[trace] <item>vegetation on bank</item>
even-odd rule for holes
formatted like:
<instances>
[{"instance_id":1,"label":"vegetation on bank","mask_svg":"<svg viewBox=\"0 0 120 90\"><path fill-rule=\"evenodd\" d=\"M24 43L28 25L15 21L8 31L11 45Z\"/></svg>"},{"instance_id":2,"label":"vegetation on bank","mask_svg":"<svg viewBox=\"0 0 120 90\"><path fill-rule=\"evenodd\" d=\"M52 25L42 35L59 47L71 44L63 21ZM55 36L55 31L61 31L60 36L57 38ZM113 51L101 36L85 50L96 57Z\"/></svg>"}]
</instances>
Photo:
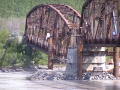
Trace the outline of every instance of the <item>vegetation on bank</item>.
<instances>
[{"instance_id":1,"label":"vegetation on bank","mask_svg":"<svg viewBox=\"0 0 120 90\"><path fill-rule=\"evenodd\" d=\"M47 64L47 55L46 55L41 52L31 48L27 46L25 40L21 42L17 41L19 40L18 37L13 37L9 35L10 33L6 30L1 30L0 33L0 66L15 66L13 65L27 66L33 63L31 62L34 61L34 64Z\"/></svg>"}]
</instances>

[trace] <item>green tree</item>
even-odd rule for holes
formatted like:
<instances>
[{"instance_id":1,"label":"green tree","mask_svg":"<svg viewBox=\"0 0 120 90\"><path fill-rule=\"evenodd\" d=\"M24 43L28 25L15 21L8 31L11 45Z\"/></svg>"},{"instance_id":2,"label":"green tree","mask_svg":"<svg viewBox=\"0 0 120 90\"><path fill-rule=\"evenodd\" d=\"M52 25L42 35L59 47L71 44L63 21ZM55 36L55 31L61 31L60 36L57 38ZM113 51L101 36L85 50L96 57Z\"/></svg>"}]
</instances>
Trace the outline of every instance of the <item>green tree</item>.
<instances>
[{"instance_id":1,"label":"green tree","mask_svg":"<svg viewBox=\"0 0 120 90\"><path fill-rule=\"evenodd\" d=\"M64 4L69 5L76 9L77 11L81 12L81 8L83 4L85 1L86 0L0 0L0 16L3 17L12 17L10 16L20 17L24 16L25 17L28 12L35 6L41 4Z\"/></svg>"}]
</instances>

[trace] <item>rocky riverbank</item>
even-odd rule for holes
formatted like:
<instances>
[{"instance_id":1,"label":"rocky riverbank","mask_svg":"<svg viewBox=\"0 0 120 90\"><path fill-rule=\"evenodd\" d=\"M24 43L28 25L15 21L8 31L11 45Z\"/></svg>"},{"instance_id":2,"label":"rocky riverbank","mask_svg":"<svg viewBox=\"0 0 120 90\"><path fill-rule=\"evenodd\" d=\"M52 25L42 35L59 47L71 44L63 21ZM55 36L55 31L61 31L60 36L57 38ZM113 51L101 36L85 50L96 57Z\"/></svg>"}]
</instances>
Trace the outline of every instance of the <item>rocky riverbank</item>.
<instances>
[{"instance_id":1,"label":"rocky riverbank","mask_svg":"<svg viewBox=\"0 0 120 90\"><path fill-rule=\"evenodd\" d=\"M32 65L28 67L15 66L3 67L0 68L0 72L8 73L11 72L16 72L29 71L34 71L35 72L39 69L35 68L37 67ZM43 69L43 68L42 67L42 69Z\"/></svg>"},{"instance_id":2,"label":"rocky riverbank","mask_svg":"<svg viewBox=\"0 0 120 90\"><path fill-rule=\"evenodd\" d=\"M4 73L15 72L20 72L24 70L22 67L2 67L1 69L0 67L0 72L6 72Z\"/></svg>"},{"instance_id":3,"label":"rocky riverbank","mask_svg":"<svg viewBox=\"0 0 120 90\"><path fill-rule=\"evenodd\" d=\"M113 75L112 73L107 72L103 72L99 73L98 71L98 73L90 72L83 73L82 78L77 78L76 74L69 72L68 72L64 70L44 70L46 69L43 70L41 69L39 70L29 78L32 80L116 80L116 79ZM117 79L120 80L120 77Z\"/></svg>"},{"instance_id":4,"label":"rocky riverbank","mask_svg":"<svg viewBox=\"0 0 120 90\"><path fill-rule=\"evenodd\" d=\"M54 68L53 70L49 70L48 71L47 66L40 66L39 68L34 66L32 67L27 68L17 67L11 67L7 68L9 67L4 68L0 68L0 72L6 72L4 73L15 72L21 72L26 70L28 70L26 71L31 70L35 72L32 76L31 74L30 79L33 80L116 80L116 79L113 75L112 73L106 72L100 72L102 73L98 72L99 73L95 72L97 73L93 72L89 72L83 73L82 78L78 78L76 74L68 71L66 70L65 66L63 67L64 66L60 67L62 66L54 67ZM120 79L120 75L118 79L119 81Z\"/></svg>"}]
</instances>

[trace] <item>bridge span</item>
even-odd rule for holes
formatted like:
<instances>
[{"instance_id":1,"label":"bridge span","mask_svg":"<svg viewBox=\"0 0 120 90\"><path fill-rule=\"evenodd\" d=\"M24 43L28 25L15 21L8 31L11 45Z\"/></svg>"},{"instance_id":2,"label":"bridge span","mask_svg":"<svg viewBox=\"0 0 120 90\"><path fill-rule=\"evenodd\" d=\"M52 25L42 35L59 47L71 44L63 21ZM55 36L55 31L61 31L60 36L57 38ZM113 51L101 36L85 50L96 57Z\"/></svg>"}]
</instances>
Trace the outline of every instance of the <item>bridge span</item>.
<instances>
[{"instance_id":1,"label":"bridge span","mask_svg":"<svg viewBox=\"0 0 120 90\"><path fill-rule=\"evenodd\" d=\"M115 77L118 77L118 67L119 51L118 47L120 46L120 0L87 0L83 5L81 15L74 9L71 7L67 5L57 4L43 4L35 6L34 8L29 11L26 17L25 33L23 34L26 36L27 44L39 50L48 54L48 68L51 69L53 68L53 59L63 59L67 58L67 52L69 47L76 47L77 49L77 71L78 77L81 77L82 73L82 63L84 55L82 54L85 53L101 53L105 55L109 55L113 56L114 60L114 73ZM82 50L86 47L113 47L113 51L110 53L107 51L85 51L85 52Z\"/></svg>"}]
</instances>

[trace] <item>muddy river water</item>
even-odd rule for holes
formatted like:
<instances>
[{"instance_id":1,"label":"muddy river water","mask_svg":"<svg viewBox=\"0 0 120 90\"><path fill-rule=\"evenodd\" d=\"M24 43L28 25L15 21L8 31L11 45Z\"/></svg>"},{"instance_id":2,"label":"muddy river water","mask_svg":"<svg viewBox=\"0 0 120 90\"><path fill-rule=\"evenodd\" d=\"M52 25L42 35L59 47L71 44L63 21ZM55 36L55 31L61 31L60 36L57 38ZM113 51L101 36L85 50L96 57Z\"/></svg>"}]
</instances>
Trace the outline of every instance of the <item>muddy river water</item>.
<instances>
[{"instance_id":1,"label":"muddy river water","mask_svg":"<svg viewBox=\"0 0 120 90\"><path fill-rule=\"evenodd\" d=\"M30 80L26 77L32 76L31 75L35 72L22 71L24 72L18 72L6 73L0 72L0 90L120 90L120 80L109 80L93 81L81 81L83 80L77 81L73 81L67 80L69 81L64 80L52 81L54 80L49 81L49 80L44 81Z\"/></svg>"}]
</instances>

